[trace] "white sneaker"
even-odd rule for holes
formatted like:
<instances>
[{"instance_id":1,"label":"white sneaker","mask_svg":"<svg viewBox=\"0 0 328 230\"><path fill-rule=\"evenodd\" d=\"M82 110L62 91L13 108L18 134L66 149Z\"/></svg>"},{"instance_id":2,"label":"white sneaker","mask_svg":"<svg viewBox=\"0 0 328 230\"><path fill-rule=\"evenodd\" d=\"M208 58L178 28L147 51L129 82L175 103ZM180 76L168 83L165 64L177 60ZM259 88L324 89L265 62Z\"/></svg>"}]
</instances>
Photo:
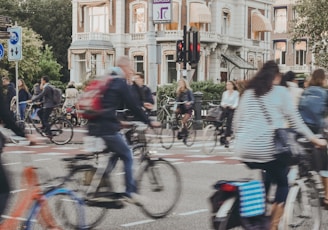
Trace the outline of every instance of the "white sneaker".
<instances>
[{"instance_id":1,"label":"white sneaker","mask_svg":"<svg viewBox=\"0 0 328 230\"><path fill-rule=\"evenodd\" d=\"M143 196L139 194L135 193L131 193L131 195L129 196L125 196L125 201L130 202L128 203L134 204L140 206L141 206L147 201L146 197Z\"/></svg>"}]
</instances>

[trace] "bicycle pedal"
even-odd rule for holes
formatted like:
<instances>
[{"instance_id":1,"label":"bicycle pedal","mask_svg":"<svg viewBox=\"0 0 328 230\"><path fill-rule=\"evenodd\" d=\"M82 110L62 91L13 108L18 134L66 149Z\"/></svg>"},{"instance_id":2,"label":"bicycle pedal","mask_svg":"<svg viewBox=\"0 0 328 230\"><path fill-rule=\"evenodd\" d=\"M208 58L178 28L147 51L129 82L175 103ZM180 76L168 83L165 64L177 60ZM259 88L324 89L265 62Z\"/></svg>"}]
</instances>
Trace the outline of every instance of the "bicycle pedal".
<instances>
[{"instance_id":1,"label":"bicycle pedal","mask_svg":"<svg viewBox=\"0 0 328 230\"><path fill-rule=\"evenodd\" d=\"M93 198L86 200L86 204L89 206L93 206L100 207L108 209L120 209L124 207L124 203L120 200L115 199L108 197L95 197L97 198Z\"/></svg>"}]
</instances>

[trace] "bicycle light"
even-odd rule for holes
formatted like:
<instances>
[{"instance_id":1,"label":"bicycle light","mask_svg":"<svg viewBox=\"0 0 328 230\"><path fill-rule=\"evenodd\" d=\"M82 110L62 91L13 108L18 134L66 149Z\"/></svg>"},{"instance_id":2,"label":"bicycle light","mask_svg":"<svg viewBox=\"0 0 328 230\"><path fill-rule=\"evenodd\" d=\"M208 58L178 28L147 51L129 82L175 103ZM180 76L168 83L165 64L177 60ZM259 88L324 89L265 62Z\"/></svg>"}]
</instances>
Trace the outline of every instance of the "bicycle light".
<instances>
[{"instance_id":1,"label":"bicycle light","mask_svg":"<svg viewBox=\"0 0 328 230\"><path fill-rule=\"evenodd\" d=\"M222 184L220 186L220 190L226 192L233 192L237 191L238 187L234 185L227 183Z\"/></svg>"}]
</instances>

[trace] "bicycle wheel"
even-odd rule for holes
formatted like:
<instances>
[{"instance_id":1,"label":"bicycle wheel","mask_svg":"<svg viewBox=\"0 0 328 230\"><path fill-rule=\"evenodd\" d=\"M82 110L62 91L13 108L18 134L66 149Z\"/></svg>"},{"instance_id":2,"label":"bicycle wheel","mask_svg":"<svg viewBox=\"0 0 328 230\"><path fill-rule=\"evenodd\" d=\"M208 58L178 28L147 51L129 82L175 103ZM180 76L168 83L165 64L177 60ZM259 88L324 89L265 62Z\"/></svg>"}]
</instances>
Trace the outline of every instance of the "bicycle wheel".
<instances>
[{"instance_id":1,"label":"bicycle wheel","mask_svg":"<svg viewBox=\"0 0 328 230\"><path fill-rule=\"evenodd\" d=\"M217 217L215 216L213 216L213 225L214 229L219 230L225 230L229 229L240 230L245 229L241 227L241 222L239 208L239 199L236 199L231 208L227 211L227 215L225 217L217 219Z\"/></svg>"},{"instance_id":2,"label":"bicycle wheel","mask_svg":"<svg viewBox=\"0 0 328 230\"><path fill-rule=\"evenodd\" d=\"M206 126L203 132L203 136L202 138L203 144L202 148L205 153L207 154L211 154L216 146L217 145L218 137L216 130L216 127L212 124L210 124Z\"/></svg>"},{"instance_id":3,"label":"bicycle wheel","mask_svg":"<svg viewBox=\"0 0 328 230\"><path fill-rule=\"evenodd\" d=\"M306 181L306 182L293 186L289 191L285 207L284 222L283 229L300 229L305 230L309 229L314 230L319 230L321 226L321 220L322 216L321 211L319 195L317 189L312 181Z\"/></svg>"},{"instance_id":4,"label":"bicycle wheel","mask_svg":"<svg viewBox=\"0 0 328 230\"><path fill-rule=\"evenodd\" d=\"M28 219L24 224L23 229L27 229L40 230L53 228L60 229L70 229L66 221L68 218L72 221L76 221L78 229L84 229L85 225L84 222L85 218L84 207L84 202L80 199L70 190L63 188L57 188L48 191L44 194L44 198L41 203L39 200L35 202L28 217ZM69 211L69 215L64 217L61 211L64 207L66 211Z\"/></svg>"},{"instance_id":5,"label":"bicycle wheel","mask_svg":"<svg viewBox=\"0 0 328 230\"><path fill-rule=\"evenodd\" d=\"M76 170L71 176L69 182L64 185L76 193L78 197L83 197L83 198L87 197L87 191L91 182L94 173L96 169L90 165L90 167L88 168ZM86 204L84 207L84 211L85 217L84 223L88 228L85 229L91 229L99 225L105 216L107 209L103 207L94 206ZM62 215L65 220L66 225L74 229L78 229L79 221L78 223L77 219L70 218L70 208L67 204L61 207L60 211Z\"/></svg>"},{"instance_id":6,"label":"bicycle wheel","mask_svg":"<svg viewBox=\"0 0 328 230\"><path fill-rule=\"evenodd\" d=\"M189 129L188 127L188 132L186 137L183 138L183 143L187 146L189 147L193 145L195 141L197 133L197 132L194 128L192 124Z\"/></svg>"},{"instance_id":7,"label":"bicycle wheel","mask_svg":"<svg viewBox=\"0 0 328 230\"><path fill-rule=\"evenodd\" d=\"M172 124L172 122L163 122L163 126L164 125L160 133L160 140L162 147L166 149L170 149L173 145L175 137L175 133L174 128Z\"/></svg>"},{"instance_id":8,"label":"bicycle wheel","mask_svg":"<svg viewBox=\"0 0 328 230\"><path fill-rule=\"evenodd\" d=\"M62 145L66 144L71 141L71 140L73 136L73 126L67 119L61 118L57 118L51 122L50 129L52 136L52 138L50 138L51 142L52 142L58 145Z\"/></svg>"},{"instance_id":9,"label":"bicycle wheel","mask_svg":"<svg viewBox=\"0 0 328 230\"><path fill-rule=\"evenodd\" d=\"M144 213L148 216L152 218L160 218L164 217L169 214L176 205L180 197L182 185L181 184L181 178L179 173L177 169L171 164L163 159L153 160L148 159L141 169L137 177L138 193L146 199L140 207Z\"/></svg>"}]
</instances>

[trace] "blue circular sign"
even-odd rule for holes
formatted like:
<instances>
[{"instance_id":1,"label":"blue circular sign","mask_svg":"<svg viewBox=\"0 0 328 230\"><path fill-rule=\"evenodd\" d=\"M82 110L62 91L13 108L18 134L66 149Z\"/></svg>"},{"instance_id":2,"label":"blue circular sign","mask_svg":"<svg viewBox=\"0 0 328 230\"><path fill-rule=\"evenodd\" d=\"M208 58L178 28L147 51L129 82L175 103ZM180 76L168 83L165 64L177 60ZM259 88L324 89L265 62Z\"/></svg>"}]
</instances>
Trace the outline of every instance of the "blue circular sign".
<instances>
[{"instance_id":1,"label":"blue circular sign","mask_svg":"<svg viewBox=\"0 0 328 230\"><path fill-rule=\"evenodd\" d=\"M19 36L17 32L16 31L12 31L14 32L11 32L10 43L14 45L16 45L17 44L19 40Z\"/></svg>"},{"instance_id":2,"label":"blue circular sign","mask_svg":"<svg viewBox=\"0 0 328 230\"><path fill-rule=\"evenodd\" d=\"M4 56L4 48L2 44L0 42L0 61Z\"/></svg>"}]
</instances>

